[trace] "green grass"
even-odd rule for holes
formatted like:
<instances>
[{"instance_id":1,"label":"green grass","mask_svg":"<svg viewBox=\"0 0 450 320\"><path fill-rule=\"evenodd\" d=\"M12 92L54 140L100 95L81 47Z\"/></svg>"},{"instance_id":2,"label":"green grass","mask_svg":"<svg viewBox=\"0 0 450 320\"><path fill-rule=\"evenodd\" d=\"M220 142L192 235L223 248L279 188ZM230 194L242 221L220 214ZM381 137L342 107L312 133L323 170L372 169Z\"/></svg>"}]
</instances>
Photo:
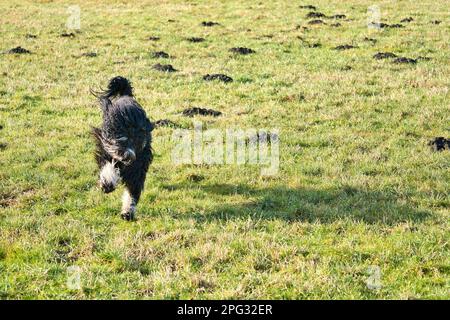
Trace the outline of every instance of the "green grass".
<instances>
[{"instance_id":1,"label":"green grass","mask_svg":"<svg viewBox=\"0 0 450 320\"><path fill-rule=\"evenodd\" d=\"M80 1L81 29L74 38L62 38L71 1L1 2L1 51L21 45L34 53L30 55L0 55L0 143L6 144L0 152L0 298L7 299L213 298L340 299L371 299L450 298L449 212L450 152L432 152L426 143L435 136L449 136L449 62L450 24L447 1L381 1L382 22L395 23L411 15L415 20L403 28L371 32L366 25L366 11L373 1L310 1L326 14L344 13L350 18L339 27L307 25L306 13L297 1L151 1L134 4L111 1ZM130 223L119 219L121 189L107 196L96 188L97 175L89 129L101 122L100 113L88 89L103 86L115 74L131 78L137 98L152 120L168 118L190 129L193 122L179 114L185 107L205 106L224 112L219 118L199 118L207 128L280 128L280 174L271 178L261 177L257 166L176 166L171 162L172 128L154 130L155 158L147 176L146 188L138 208L138 221ZM433 59L413 65L397 65L387 60L377 61L371 57L381 50L408 57L427 56ZM170 75L151 70L152 65L165 59L152 59L150 52L162 50L174 56L167 61L180 71ZM66 287L68 266L80 266L82 289L78 290ZM372 291L366 286L370 266L381 268L381 288ZM203 82L202 76L207 73L226 73L236 80L228 84ZM257 53L249 56L233 56L227 49L237 46L251 47ZM340 44L353 44L359 48L345 51L331 50ZM192 36L206 37L204 43L188 43L184 38ZM222 23L209 29L200 25L205 19ZM298 38L323 44L321 48L310 48ZM192 173L204 177L199 183L189 180ZM98 52L98 57L78 57L85 52ZM160 36L159 42L145 40L150 36ZM26 33L37 34L37 39L26 39ZM367 37L378 39L375 45L363 39ZM430 24L431 20L443 20L440 25Z\"/></svg>"}]
</instances>

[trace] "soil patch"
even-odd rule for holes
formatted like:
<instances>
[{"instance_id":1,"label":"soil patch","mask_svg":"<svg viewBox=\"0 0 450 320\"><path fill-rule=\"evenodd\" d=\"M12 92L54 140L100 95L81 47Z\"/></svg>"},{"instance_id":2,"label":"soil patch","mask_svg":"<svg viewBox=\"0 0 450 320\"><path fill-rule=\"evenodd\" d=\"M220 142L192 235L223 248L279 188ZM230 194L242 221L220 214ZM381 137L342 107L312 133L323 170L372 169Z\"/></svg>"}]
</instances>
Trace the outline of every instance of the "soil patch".
<instances>
[{"instance_id":1,"label":"soil patch","mask_svg":"<svg viewBox=\"0 0 450 320\"><path fill-rule=\"evenodd\" d=\"M152 69L163 72L176 72L177 70L172 65L168 64L158 64L160 63L153 65Z\"/></svg>"},{"instance_id":2,"label":"soil patch","mask_svg":"<svg viewBox=\"0 0 450 320\"><path fill-rule=\"evenodd\" d=\"M328 17L331 19L346 19L346 15L342 14L337 14L332 16Z\"/></svg>"},{"instance_id":3,"label":"soil patch","mask_svg":"<svg viewBox=\"0 0 450 320\"><path fill-rule=\"evenodd\" d=\"M80 55L82 57L97 57L98 54L94 52L87 52Z\"/></svg>"},{"instance_id":4,"label":"soil patch","mask_svg":"<svg viewBox=\"0 0 450 320\"><path fill-rule=\"evenodd\" d=\"M163 51L157 51L152 53L152 58L170 58L169 54Z\"/></svg>"},{"instance_id":5,"label":"soil patch","mask_svg":"<svg viewBox=\"0 0 450 320\"><path fill-rule=\"evenodd\" d=\"M203 79L206 81L210 81L217 80L221 81L225 83L232 82L233 80L232 78L226 75L222 74L208 74L203 77Z\"/></svg>"},{"instance_id":6,"label":"soil patch","mask_svg":"<svg viewBox=\"0 0 450 320\"><path fill-rule=\"evenodd\" d=\"M200 24L203 26L210 27L218 25L220 25L219 23L211 21L204 21Z\"/></svg>"},{"instance_id":7,"label":"soil patch","mask_svg":"<svg viewBox=\"0 0 450 320\"><path fill-rule=\"evenodd\" d=\"M317 10L317 7L316 7L312 5L302 5L298 7L302 9L307 9L315 11Z\"/></svg>"},{"instance_id":8,"label":"soil patch","mask_svg":"<svg viewBox=\"0 0 450 320\"><path fill-rule=\"evenodd\" d=\"M190 42L195 43L204 42L205 40L204 38L198 37L192 37L185 39Z\"/></svg>"},{"instance_id":9,"label":"soil patch","mask_svg":"<svg viewBox=\"0 0 450 320\"><path fill-rule=\"evenodd\" d=\"M413 21L414 19L412 17L408 17L403 19L399 22L404 23L408 23Z\"/></svg>"},{"instance_id":10,"label":"soil patch","mask_svg":"<svg viewBox=\"0 0 450 320\"><path fill-rule=\"evenodd\" d=\"M18 46L18 47L13 48L4 52L4 53L9 54L28 54L32 53L30 51L26 49L21 47L22 46Z\"/></svg>"},{"instance_id":11,"label":"soil patch","mask_svg":"<svg viewBox=\"0 0 450 320\"><path fill-rule=\"evenodd\" d=\"M372 22L371 21L370 26L374 27L378 27L382 29L393 28L400 28L404 27L403 25L399 24L392 24L392 25L385 23L376 23Z\"/></svg>"},{"instance_id":12,"label":"soil patch","mask_svg":"<svg viewBox=\"0 0 450 320\"><path fill-rule=\"evenodd\" d=\"M393 61L393 62L397 64L416 64L417 62L417 60L415 59L404 57L399 57L397 58Z\"/></svg>"},{"instance_id":13,"label":"soil patch","mask_svg":"<svg viewBox=\"0 0 450 320\"><path fill-rule=\"evenodd\" d=\"M308 22L309 25L313 25L324 24L324 21L319 19L315 20L312 20Z\"/></svg>"},{"instance_id":14,"label":"soil patch","mask_svg":"<svg viewBox=\"0 0 450 320\"><path fill-rule=\"evenodd\" d=\"M379 52L373 56L373 58L379 60L386 59L395 58L398 56L393 53L389 52Z\"/></svg>"},{"instance_id":15,"label":"soil patch","mask_svg":"<svg viewBox=\"0 0 450 320\"><path fill-rule=\"evenodd\" d=\"M63 33L59 35L62 37L67 37L74 38L75 36L75 34L73 33Z\"/></svg>"},{"instance_id":16,"label":"soil patch","mask_svg":"<svg viewBox=\"0 0 450 320\"><path fill-rule=\"evenodd\" d=\"M155 122L154 125L156 128L161 127L180 127L177 124L172 121L168 119L160 119Z\"/></svg>"},{"instance_id":17,"label":"soil patch","mask_svg":"<svg viewBox=\"0 0 450 320\"><path fill-rule=\"evenodd\" d=\"M255 51L249 48L241 47L234 47L235 48L231 48L229 51L237 54L246 55L255 53Z\"/></svg>"},{"instance_id":18,"label":"soil patch","mask_svg":"<svg viewBox=\"0 0 450 320\"><path fill-rule=\"evenodd\" d=\"M353 49L357 48L356 46L345 44L347 45L340 45L334 48L334 50L342 51L345 50Z\"/></svg>"},{"instance_id":19,"label":"soil patch","mask_svg":"<svg viewBox=\"0 0 450 320\"><path fill-rule=\"evenodd\" d=\"M223 114L219 111L216 111L212 109L202 108L197 107L193 107L185 110L181 113L185 116L192 117L196 115L209 116L217 117Z\"/></svg>"},{"instance_id":20,"label":"soil patch","mask_svg":"<svg viewBox=\"0 0 450 320\"><path fill-rule=\"evenodd\" d=\"M308 18L322 18L326 17L326 15L320 12L312 11L313 12L309 12L306 16Z\"/></svg>"}]
</instances>

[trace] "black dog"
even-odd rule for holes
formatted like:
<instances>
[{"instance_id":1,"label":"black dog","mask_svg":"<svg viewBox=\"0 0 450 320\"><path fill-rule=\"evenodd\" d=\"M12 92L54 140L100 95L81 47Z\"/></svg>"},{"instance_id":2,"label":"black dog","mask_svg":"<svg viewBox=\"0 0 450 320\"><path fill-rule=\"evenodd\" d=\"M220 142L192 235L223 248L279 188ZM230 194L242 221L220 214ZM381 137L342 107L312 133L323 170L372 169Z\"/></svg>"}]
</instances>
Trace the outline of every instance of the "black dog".
<instances>
[{"instance_id":1,"label":"black dog","mask_svg":"<svg viewBox=\"0 0 450 320\"><path fill-rule=\"evenodd\" d=\"M144 186L147 170L153 158L151 146L151 132L154 126L147 117L145 111L136 101L133 96L133 89L129 81L122 77L116 77L110 80L107 90L99 92L92 92L99 100L103 115L103 123L101 128L93 128L93 136L96 142L96 148L95 157L100 170L99 184L105 193L114 191L118 183L122 181L126 188L123 197L122 217L127 220L134 219L137 204Z\"/></svg>"}]
</instances>

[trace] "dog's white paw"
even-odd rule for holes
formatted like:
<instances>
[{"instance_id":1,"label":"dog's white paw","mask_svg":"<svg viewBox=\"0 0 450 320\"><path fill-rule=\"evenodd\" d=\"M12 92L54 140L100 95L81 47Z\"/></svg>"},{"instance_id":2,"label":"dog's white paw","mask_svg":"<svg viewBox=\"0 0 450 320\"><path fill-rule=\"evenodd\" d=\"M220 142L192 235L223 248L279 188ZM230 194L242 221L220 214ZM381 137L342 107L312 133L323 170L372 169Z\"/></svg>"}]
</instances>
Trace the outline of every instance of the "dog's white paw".
<instances>
[{"instance_id":1,"label":"dog's white paw","mask_svg":"<svg viewBox=\"0 0 450 320\"><path fill-rule=\"evenodd\" d=\"M129 221L134 219L136 211L136 203L135 199L131 196L128 190L125 190L125 191L122 198L123 203L122 204L122 212L121 214L122 218Z\"/></svg>"}]
</instances>

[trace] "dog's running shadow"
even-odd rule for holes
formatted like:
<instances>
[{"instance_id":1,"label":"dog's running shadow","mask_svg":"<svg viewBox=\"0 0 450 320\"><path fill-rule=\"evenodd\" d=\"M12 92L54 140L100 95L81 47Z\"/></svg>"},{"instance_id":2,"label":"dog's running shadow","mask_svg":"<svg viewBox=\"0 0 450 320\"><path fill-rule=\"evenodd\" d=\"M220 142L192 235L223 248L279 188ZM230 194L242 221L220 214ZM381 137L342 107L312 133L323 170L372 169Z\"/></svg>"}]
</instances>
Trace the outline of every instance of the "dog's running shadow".
<instances>
[{"instance_id":1,"label":"dog's running shadow","mask_svg":"<svg viewBox=\"0 0 450 320\"><path fill-rule=\"evenodd\" d=\"M360 190L350 187L346 187L326 190L298 188L294 189L280 186L276 187L259 189L244 185L219 184L211 185L195 185L188 183L175 185L163 186L169 190L189 190L194 187L198 188L220 204L200 213L194 210L188 214L184 214L175 217L194 219L200 222L219 220L245 219L249 217L254 217L259 219L276 220L328 223L344 220L358 221L369 224L376 224L393 225L404 222L418 223L431 217L432 213L428 211L415 208L384 192ZM245 200L237 204L226 201L232 198L236 195Z\"/></svg>"}]
</instances>

